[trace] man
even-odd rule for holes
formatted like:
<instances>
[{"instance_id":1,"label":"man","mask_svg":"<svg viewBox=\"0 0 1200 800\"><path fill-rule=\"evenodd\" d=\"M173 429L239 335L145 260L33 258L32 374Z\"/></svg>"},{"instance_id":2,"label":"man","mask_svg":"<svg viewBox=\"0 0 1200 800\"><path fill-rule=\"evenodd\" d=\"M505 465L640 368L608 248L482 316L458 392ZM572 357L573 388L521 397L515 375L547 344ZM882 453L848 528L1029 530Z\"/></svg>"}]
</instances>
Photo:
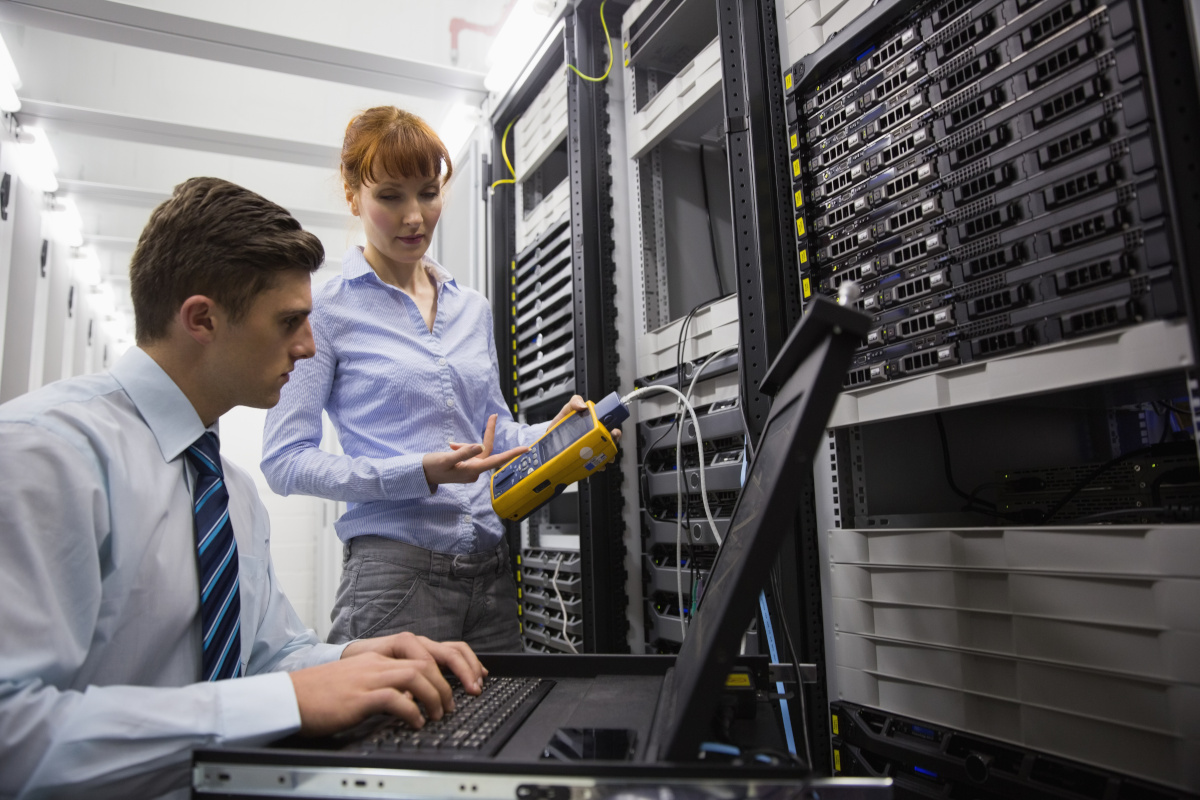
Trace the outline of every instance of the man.
<instances>
[{"instance_id":1,"label":"man","mask_svg":"<svg viewBox=\"0 0 1200 800\"><path fill-rule=\"evenodd\" d=\"M226 181L202 177L185 182L152 215L130 263L137 343L108 373L60 381L0 407L0 797L151 797L170 792L186 796L190 750L196 746L263 743L294 731L317 736L343 729L375 713L391 713L418 727L424 723L418 701L433 719L452 709L451 692L438 667L448 668L475 694L486 671L465 643L438 643L408 634L328 646L305 629L278 586L270 558L268 518L248 475L218 456L215 423L233 406L271 407L297 360L312 356L310 275L323 261L322 245L282 208ZM478 444L446 456L479 471L496 466Z\"/></svg>"}]
</instances>

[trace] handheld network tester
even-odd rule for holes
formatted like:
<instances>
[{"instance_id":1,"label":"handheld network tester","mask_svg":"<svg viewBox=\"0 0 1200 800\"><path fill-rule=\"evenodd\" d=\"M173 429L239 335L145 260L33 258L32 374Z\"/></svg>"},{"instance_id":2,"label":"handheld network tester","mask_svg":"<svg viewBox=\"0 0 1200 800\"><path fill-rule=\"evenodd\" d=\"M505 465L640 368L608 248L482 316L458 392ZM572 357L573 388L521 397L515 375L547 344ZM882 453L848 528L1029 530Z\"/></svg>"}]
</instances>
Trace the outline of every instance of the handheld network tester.
<instances>
[{"instance_id":1,"label":"handheld network tester","mask_svg":"<svg viewBox=\"0 0 1200 800\"><path fill-rule=\"evenodd\" d=\"M614 391L596 403L588 401L588 408L565 417L544 433L531 447L529 451L513 459L494 472L491 481L492 505L497 514L506 520L519 521L559 494L570 484L587 477L615 457L617 449L611 435L612 429L629 417L629 411Z\"/></svg>"}]
</instances>

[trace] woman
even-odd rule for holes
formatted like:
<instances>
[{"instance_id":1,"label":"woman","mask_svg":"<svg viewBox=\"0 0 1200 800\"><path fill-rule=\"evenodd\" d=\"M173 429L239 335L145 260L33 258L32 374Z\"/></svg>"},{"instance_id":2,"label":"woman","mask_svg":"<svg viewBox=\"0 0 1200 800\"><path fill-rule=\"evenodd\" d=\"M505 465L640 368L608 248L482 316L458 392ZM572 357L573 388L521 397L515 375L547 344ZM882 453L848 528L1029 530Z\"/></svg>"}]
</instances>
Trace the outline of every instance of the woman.
<instances>
[{"instance_id":1,"label":"woman","mask_svg":"<svg viewBox=\"0 0 1200 800\"><path fill-rule=\"evenodd\" d=\"M368 109L349 123L343 144L341 171L350 212L361 219L368 243L350 249L342 260L342 274L317 290L311 320L318 353L297 365L279 403L267 416L262 467L273 490L281 494L302 493L348 502L348 510L334 525L345 546L341 581L332 615L331 643L407 630L439 640L464 640L479 653L521 650L515 585L501 522L491 508L488 471L522 452L548 427L515 423L501 393L490 306L481 294L462 287L426 253L442 209L443 189L453 173L449 152L423 120L392 106ZM338 456L321 451L322 409L329 412L346 455ZM555 419L586 406L577 395Z\"/></svg>"}]
</instances>

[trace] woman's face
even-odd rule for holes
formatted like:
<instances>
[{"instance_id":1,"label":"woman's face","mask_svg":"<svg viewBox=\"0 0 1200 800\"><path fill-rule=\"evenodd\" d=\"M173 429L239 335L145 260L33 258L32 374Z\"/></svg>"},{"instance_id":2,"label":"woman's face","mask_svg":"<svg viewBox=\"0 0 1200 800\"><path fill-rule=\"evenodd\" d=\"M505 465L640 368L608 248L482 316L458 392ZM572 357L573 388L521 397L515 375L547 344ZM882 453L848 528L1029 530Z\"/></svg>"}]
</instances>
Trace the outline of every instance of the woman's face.
<instances>
[{"instance_id":1,"label":"woman's face","mask_svg":"<svg viewBox=\"0 0 1200 800\"><path fill-rule=\"evenodd\" d=\"M362 220L367 238L368 262L371 249L393 263L414 263L419 261L428 249L442 209L442 182L440 177L404 177L386 176L376 183L363 183L356 192L346 187L346 196L353 213Z\"/></svg>"}]
</instances>

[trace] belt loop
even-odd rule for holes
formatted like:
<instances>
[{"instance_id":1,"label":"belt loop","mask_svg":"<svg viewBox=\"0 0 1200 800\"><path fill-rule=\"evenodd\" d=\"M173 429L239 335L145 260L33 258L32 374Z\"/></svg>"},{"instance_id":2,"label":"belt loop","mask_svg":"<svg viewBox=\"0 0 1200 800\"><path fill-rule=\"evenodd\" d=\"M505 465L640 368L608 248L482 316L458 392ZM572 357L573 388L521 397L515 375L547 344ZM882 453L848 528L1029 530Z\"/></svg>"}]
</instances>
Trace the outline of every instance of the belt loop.
<instances>
[{"instance_id":1,"label":"belt loop","mask_svg":"<svg viewBox=\"0 0 1200 800\"><path fill-rule=\"evenodd\" d=\"M351 539L344 544L343 549L343 555L342 564L345 565L350 560L351 556L351 543L353 540Z\"/></svg>"}]
</instances>

